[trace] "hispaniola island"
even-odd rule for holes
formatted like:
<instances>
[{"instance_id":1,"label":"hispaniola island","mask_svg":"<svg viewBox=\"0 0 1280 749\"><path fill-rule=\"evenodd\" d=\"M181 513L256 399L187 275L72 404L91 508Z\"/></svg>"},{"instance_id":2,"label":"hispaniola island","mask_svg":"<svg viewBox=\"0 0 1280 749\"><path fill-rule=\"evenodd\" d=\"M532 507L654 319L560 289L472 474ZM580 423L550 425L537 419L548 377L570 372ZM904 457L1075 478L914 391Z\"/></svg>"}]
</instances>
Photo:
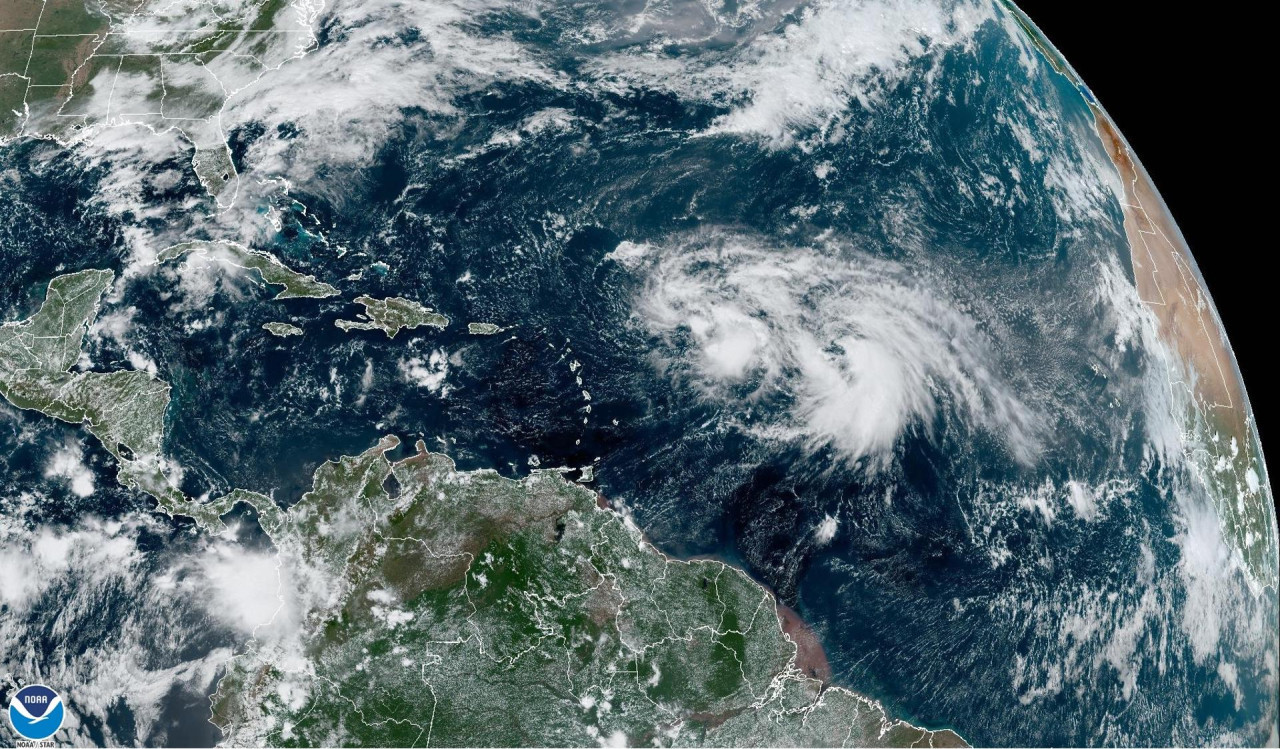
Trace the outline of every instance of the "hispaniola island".
<instances>
[{"instance_id":1,"label":"hispaniola island","mask_svg":"<svg viewBox=\"0 0 1280 749\"><path fill-rule=\"evenodd\" d=\"M1098 99L1028 15L1005 0L2 0L0 4L0 708L0 746L670 747L1277 746L1280 695L1277 519L1258 429L1230 340L1195 260L1175 221L1138 157Z\"/></svg>"}]
</instances>

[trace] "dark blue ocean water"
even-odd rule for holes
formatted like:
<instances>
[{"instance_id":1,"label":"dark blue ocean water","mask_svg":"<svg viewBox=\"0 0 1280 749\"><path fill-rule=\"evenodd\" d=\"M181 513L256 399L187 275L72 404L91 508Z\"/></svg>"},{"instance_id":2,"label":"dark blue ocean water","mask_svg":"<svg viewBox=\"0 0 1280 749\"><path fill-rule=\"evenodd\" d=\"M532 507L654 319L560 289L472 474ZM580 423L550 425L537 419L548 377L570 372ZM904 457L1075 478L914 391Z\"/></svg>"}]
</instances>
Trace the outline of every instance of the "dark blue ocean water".
<instances>
[{"instance_id":1,"label":"dark blue ocean water","mask_svg":"<svg viewBox=\"0 0 1280 749\"><path fill-rule=\"evenodd\" d=\"M1182 630L1173 488L1163 467L1147 460L1144 402L1111 402L1150 365L1137 351L1106 368L1089 352L1111 334L1094 297L1098 258L1129 262L1117 203L1091 218L1063 217L1052 164L1098 156L1082 94L1043 66L1028 73L1010 36L991 23L968 48L920 59L873 107L850 107L843 139L804 150L731 135L699 137L727 108L662 92L569 92L528 82L501 84L458 97L467 127L450 129L426 111L409 109L371 168L320 195L296 185L282 230L262 247L354 295L407 295L439 309L454 321L444 332L342 333L332 323L359 310L341 299L270 301L271 293L243 279L224 278L207 301L177 309L171 277L153 274L130 283L125 304L135 308L134 342L173 386L168 443L192 495L244 487L296 502L320 461L366 449L383 432L421 438L468 468L491 466L517 476L531 465L596 466L599 490L629 507L661 548L678 555L714 554L741 564L802 613L824 639L838 682L883 700L892 712L932 727L953 727L975 744L1177 743L1242 729L1276 707L1258 663L1240 659L1241 708L1217 676L1218 657L1197 662ZM733 427L726 410L753 408L765 422L786 410L787 399L748 405L714 401L654 364L653 352L667 345L635 318L644 275L606 258L623 241L667 247L698 243L710 231L731 232L789 252L835 234L866 256L945 269L950 294L973 306L1019 396L1047 406L1042 455L1028 467L957 408L943 402L929 423L909 423L884 471L845 464L833 449L775 441ZM0 206L0 247L7 272L0 297L6 320L30 314L51 275L81 267L122 267L128 255L119 227L130 220L84 209L100 177L43 143L0 151L4 169L15 169ZM1011 508L1046 482L1119 478L1129 486L1099 522L1044 522ZM18 444L19 430L62 430L25 413L0 424L5 488L41 484L39 444ZM577 126L454 158L553 106L577 118ZM47 523L67 523L84 513L118 515L147 501L108 489L86 505L49 504ZM166 706L167 741L197 746L214 734L181 732L202 704L176 694ZM447 363L447 395L406 382L401 370L438 352ZM1039 121L1032 107L1048 110L1062 127L1035 135L1051 159L1034 159L1007 123ZM1132 620L1136 643L1122 660L1136 667L1136 690L1126 694L1123 671L1108 661L1107 642ZM292 136L251 124L231 133L237 159L259 140ZM98 368L123 367L127 352L105 338L91 352ZM307 330L302 338L277 339L259 328L271 320L291 321ZM553 18L544 27L506 29L527 42L554 43ZM512 326L496 337L467 336L468 320ZM840 529L829 545L816 542L813 529L830 514ZM1068 624L1091 617L1106 636L1082 640ZM93 447L99 487L110 487L111 461ZM993 175L1000 186L995 198L965 189ZM131 736L126 709L113 719L115 737ZM181 540L160 539L155 554L180 553ZM1133 572L1147 567L1161 584L1143 587ZM200 189L190 180L172 188L172 201ZM793 207L838 204L798 219ZM101 626L111 623L114 602L103 602ZM567 54L557 62L570 72L580 61ZM1229 632L1220 645L1226 658L1236 641ZM992 562L996 537L1008 560ZM925 96L926 79L942 90Z\"/></svg>"}]
</instances>

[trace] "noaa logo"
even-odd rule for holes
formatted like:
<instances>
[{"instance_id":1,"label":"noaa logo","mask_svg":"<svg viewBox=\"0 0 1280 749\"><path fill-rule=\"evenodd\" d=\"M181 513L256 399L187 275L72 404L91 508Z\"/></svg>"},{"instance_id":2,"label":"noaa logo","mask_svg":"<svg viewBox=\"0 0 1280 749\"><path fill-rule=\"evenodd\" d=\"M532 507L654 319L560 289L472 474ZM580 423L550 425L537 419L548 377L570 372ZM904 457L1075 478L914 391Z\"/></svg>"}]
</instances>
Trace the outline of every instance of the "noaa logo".
<instances>
[{"instance_id":1,"label":"noaa logo","mask_svg":"<svg viewBox=\"0 0 1280 749\"><path fill-rule=\"evenodd\" d=\"M61 698L54 690L42 685L30 685L20 689L13 697L9 705L8 715L13 728L22 737L32 741L41 741L49 738L62 726L65 712Z\"/></svg>"}]
</instances>

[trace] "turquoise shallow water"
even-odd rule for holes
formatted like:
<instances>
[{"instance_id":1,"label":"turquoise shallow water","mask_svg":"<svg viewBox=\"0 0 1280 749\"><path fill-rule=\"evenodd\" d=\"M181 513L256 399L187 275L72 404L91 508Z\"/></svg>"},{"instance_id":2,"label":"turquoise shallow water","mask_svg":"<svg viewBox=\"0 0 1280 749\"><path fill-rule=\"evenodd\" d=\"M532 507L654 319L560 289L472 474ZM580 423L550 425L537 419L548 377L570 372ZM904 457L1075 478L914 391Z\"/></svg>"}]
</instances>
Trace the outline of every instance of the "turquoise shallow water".
<instances>
[{"instance_id":1,"label":"turquoise shallow water","mask_svg":"<svg viewBox=\"0 0 1280 749\"><path fill-rule=\"evenodd\" d=\"M1186 467L1163 462L1149 446L1160 423L1146 394L1154 355L1131 342L1107 279L1132 273L1119 210L1082 93L1013 39L997 14L959 44L928 43L876 80L872 96L858 86L834 87L832 114L787 121L787 138L730 131L725 118L744 107L731 85L722 96L691 96L679 75L665 85L602 86L594 69L629 43L568 44L565 35L587 10L553 8L537 23L501 12L481 15L477 32L513 38L579 87L528 77L457 91L451 100L466 126L427 108L404 107L371 164L355 173L336 168L294 186L280 226L260 246L352 295L408 295L451 317L447 331L347 335L332 324L355 309L340 300L278 303L248 281L222 279L204 298L160 275L140 276L103 314L133 308L132 342L173 386L169 443L191 495L248 487L294 503L321 460L365 450L382 432L421 438L467 467L595 466L597 485L675 555L715 554L741 564L791 604L819 631L839 682L884 701L892 713L987 745L1260 743L1275 715L1275 591L1257 599L1230 570L1218 579L1220 616L1190 609L1183 563L1189 495ZM138 219L95 209L101 174L41 143L0 150L0 161L21 176L0 207L9 267L0 296L8 320L28 314L47 278L71 268L123 266L130 254L123 227ZM152 626L131 597L149 595L146 576L199 549L182 523L132 533L146 563L127 585L65 579L56 596L0 611L3 625L33 644L15 663L90 662L114 626ZM44 456L75 432L28 413L5 412L3 497L16 508L24 487L66 493L44 470ZM209 680L166 696L158 729L142 737L125 702L88 731L94 741L206 744L216 735L193 730ZM141 653L157 668L193 662L245 638L203 621L195 596L177 596L165 611L185 634ZM124 517L147 504L114 488L111 461L96 445L86 450L99 492L42 508L41 523L70 524L89 516ZM757 61L749 42L772 27L762 25L661 49L656 59L705 61L734 72ZM247 169L263 144L299 137L298 131L248 122L231 133L233 152ZM91 358L103 368L129 359L121 341L96 337ZM200 185L188 178L151 197L159 203L199 197ZM282 342L259 329L273 319L304 325L306 336ZM466 335L470 320L511 327L492 338ZM85 602L68 623L58 601ZM394 44L420 43L407 28Z\"/></svg>"}]
</instances>

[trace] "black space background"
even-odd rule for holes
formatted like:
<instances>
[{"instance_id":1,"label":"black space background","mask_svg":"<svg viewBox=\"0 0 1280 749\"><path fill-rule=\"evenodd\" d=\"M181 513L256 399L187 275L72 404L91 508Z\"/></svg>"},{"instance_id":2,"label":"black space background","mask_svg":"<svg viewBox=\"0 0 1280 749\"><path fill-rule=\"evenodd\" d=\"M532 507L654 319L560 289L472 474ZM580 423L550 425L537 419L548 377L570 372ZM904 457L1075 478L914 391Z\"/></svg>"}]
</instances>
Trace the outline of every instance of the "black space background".
<instances>
[{"instance_id":1,"label":"black space background","mask_svg":"<svg viewBox=\"0 0 1280 749\"><path fill-rule=\"evenodd\" d=\"M1275 103L1274 65L1261 63L1267 36L1249 28L1249 18L1227 6L1189 6L1182 12L1176 3L1020 0L1018 4L1067 58L1111 115L1150 174L1192 249L1233 345L1255 413L1272 481L1280 477L1280 400L1273 391L1271 365L1280 315L1275 312L1280 298L1271 270L1278 241L1267 225L1280 219L1278 207L1262 203L1275 194L1272 177L1274 123L1263 114Z\"/></svg>"}]
</instances>

